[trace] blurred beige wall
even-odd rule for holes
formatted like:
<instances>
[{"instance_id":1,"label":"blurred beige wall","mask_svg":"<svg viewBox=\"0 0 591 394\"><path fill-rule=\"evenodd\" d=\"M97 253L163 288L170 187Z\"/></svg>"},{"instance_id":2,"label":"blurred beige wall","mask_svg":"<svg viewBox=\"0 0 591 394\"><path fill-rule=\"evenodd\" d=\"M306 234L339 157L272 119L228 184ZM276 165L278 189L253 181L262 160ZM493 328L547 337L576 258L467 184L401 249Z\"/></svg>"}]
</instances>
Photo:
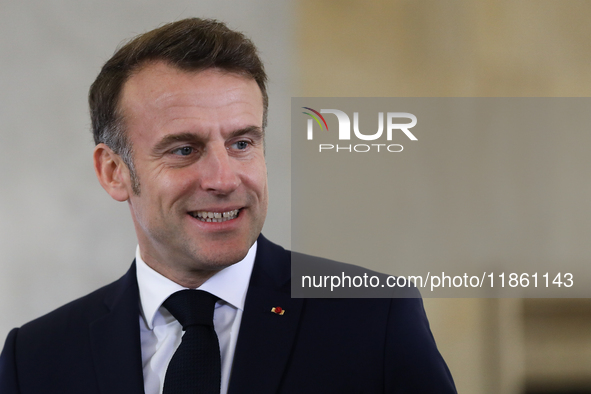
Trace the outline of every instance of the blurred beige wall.
<instances>
[{"instance_id":1,"label":"blurred beige wall","mask_svg":"<svg viewBox=\"0 0 591 394\"><path fill-rule=\"evenodd\" d=\"M394 1L330 0L301 0L298 4L298 64L301 74L299 94L307 96L368 96L461 97L506 96L557 97L588 96L591 90L591 75L589 71L591 26L588 22L591 14L591 2L572 0L451 1L423 0Z\"/></svg>"},{"instance_id":2,"label":"blurred beige wall","mask_svg":"<svg viewBox=\"0 0 591 394\"><path fill-rule=\"evenodd\" d=\"M296 29L299 77L297 96L388 97L410 96L513 97L555 97L590 96L591 90L591 1L470 1L301 0L298 4ZM578 323L566 331L564 319L547 309L544 300L494 299L424 299L435 337L462 393L521 393L527 390L589 389L591 372L591 325L588 319L573 319ZM579 225L550 229L560 234L551 251L558 260L578 254L564 240L581 237L577 228L591 229L590 215L580 215L591 208L587 205L567 207L567 214L580 218ZM510 261L514 255L491 242L483 247L498 249L499 257ZM591 312L588 300L578 301L574 315ZM569 309L569 300L551 301L557 310ZM508 167L519 166L525 159L512 155ZM590 134L581 139L580 144L591 144ZM550 362L557 349L561 349L559 360ZM580 174L585 175L588 169L580 169ZM579 180L583 184L590 181L584 178Z\"/></svg>"}]
</instances>

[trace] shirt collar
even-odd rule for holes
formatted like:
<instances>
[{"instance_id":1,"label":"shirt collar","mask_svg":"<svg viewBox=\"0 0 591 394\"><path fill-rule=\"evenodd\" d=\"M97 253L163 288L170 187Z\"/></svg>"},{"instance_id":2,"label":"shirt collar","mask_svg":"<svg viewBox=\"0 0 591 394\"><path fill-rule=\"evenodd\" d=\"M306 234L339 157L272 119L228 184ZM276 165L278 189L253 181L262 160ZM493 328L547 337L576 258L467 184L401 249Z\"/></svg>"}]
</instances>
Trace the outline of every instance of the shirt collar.
<instances>
[{"instance_id":1,"label":"shirt collar","mask_svg":"<svg viewBox=\"0 0 591 394\"><path fill-rule=\"evenodd\" d=\"M246 296L257 248L257 242L255 242L243 260L223 269L215 274L198 288L210 293L238 309L243 310ZM150 329L153 329L154 318L162 303L172 294L185 288L160 274L147 265L141 257L139 244L136 249L136 271L139 289L141 310L144 320Z\"/></svg>"}]
</instances>

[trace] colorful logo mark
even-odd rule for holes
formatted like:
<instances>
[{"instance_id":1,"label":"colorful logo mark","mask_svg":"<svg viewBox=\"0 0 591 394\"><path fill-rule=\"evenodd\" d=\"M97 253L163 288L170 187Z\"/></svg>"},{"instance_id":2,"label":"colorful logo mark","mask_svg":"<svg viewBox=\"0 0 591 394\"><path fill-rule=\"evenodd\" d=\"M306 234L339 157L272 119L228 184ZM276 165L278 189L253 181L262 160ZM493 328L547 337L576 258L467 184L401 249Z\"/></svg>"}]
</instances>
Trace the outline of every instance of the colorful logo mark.
<instances>
[{"instance_id":1,"label":"colorful logo mark","mask_svg":"<svg viewBox=\"0 0 591 394\"><path fill-rule=\"evenodd\" d=\"M328 131L328 127L326 122L323 116L317 111L311 108L307 107L301 107L303 108L313 112L315 114L313 114L306 112L301 112L303 113L310 116L318 123L322 131L323 127L321 123L320 124L320 119L321 119L325 126L327 131Z\"/></svg>"}]
</instances>

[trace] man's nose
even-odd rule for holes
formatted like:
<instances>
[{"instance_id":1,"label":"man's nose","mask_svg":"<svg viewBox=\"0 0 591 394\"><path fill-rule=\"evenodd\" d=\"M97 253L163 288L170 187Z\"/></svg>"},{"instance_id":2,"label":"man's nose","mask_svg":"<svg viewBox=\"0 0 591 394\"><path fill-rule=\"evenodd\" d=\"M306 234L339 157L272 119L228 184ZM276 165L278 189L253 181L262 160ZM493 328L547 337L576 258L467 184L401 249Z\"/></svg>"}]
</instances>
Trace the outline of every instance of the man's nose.
<instances>
[{"instance_id":1,"label":"man's nose","mask_svg":"<svg viewBox=\"0 0 591 394\"><path fill-rule=\"evenodd\" d=\"M225 146L213 146L208 148L205 155L198 164L201 170L200 183L203 190L222 195L231 193L240 185L240 179L237 173L237 165L229 155Z\"/></svg>"}]
</instances>

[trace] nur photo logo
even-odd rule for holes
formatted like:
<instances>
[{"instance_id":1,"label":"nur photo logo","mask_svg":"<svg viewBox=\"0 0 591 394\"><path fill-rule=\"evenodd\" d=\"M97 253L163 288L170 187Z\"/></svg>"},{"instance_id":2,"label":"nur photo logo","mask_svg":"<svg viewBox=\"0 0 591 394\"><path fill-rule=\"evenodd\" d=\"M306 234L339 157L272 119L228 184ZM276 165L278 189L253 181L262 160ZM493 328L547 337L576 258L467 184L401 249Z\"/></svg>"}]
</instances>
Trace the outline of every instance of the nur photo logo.
<instances>
[{"instance_id":1,"label":"nur photo logo","mask_svg":"<svg viewBox=\"0 0 591 394\"><path fill-rule=\"evenodd\" d=\"M380 139L384 134L384 128L386 131L385 136L387 141L392 141L394 133L401 132L412 141L417 141L415 135L409 130L417 125L417 117L411 113L401 112L387 112L385 117L383 112L378 112L378 127L377 131L371 134L361 133L359 125L359 112L353 112L353 138L351 131L351 121L349 115L343 111L336 109L321 109L318 111L309 107L301 107L307 111L301 112L308 116L306 134L308 140L314 140L314 129L315 123L321 132L329 132L328 124L325 118L322 114L332 114L336 116L338 123L338 141L350 141L352 138L364 141L374 141ZM372 143L350 144L338 144L319 143L319 152L333 151L334 152L355 152L362 153L371 151L382 152L401 152L404 147L400 144ZM405 124L400 122L406 120Z\"/></svg>"}]
</instances>

